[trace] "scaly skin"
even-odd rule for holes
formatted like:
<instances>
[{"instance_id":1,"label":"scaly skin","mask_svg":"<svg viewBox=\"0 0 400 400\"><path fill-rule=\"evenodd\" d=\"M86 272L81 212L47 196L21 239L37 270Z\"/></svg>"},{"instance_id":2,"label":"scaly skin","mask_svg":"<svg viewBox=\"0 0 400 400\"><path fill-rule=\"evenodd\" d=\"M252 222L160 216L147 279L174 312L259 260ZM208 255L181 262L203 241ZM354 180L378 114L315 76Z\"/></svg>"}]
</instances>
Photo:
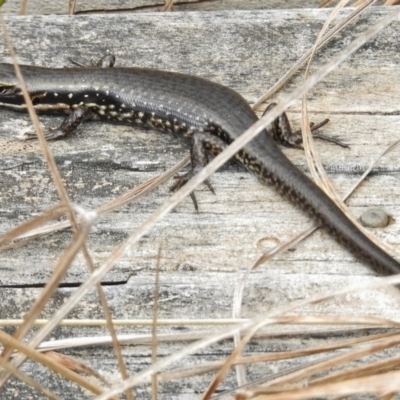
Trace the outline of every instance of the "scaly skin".
<instances>
[{"instance_id":1,"label":"scaly skin","mask_svg":"<svg viewBox=\"0 0 400 400\"><path fill-rule=\"evenodd\" d=\"M194 172L207 162L205 150L216 153L232 142L256 121L257 117L247 103L238 93L224 86L193 76L155 70L136 68L78 68L56 69L20 66L35 108L39 112L71 114L60 129L48 133L47 138L52 139L67 135L84 120L99 119L116 123L132 124L145 123L164 130L176 132L193 137L192 162ZM400 273L400 264L365 236L318 186L292 164L290 160L283 154L273 139L271 132L255 138L235 156L236 160L257 176L261 182L271 185L281 194L308 214L341 244L357 257L382 274ZM19 89L12 65L0 64L0 106L25 111L26 107ZM175 186L184 184L184 179Z\"/></svg>"}]
</instances>

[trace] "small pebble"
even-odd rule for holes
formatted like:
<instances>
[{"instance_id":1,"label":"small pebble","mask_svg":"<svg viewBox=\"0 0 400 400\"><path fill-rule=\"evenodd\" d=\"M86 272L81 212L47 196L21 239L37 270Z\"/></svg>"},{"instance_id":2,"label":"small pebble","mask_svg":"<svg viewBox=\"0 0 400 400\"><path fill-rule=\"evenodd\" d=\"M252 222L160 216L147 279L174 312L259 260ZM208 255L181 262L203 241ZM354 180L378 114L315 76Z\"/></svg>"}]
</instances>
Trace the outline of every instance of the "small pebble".
<instances>
[{"instance_id":1,"label":"small pebble","mask_svg":"<svg viewBox=\"0 0 400 400\"><path fill-rule=\"evenodd\" d=\"M363 213L361 217L360 218L360 222L361 222L363 226L373 228L385 227L388 225L389 221L389 217L388 215L383 209L379 208L373 208L375 209L370 209Z\"/></svg>"}]
</instances>

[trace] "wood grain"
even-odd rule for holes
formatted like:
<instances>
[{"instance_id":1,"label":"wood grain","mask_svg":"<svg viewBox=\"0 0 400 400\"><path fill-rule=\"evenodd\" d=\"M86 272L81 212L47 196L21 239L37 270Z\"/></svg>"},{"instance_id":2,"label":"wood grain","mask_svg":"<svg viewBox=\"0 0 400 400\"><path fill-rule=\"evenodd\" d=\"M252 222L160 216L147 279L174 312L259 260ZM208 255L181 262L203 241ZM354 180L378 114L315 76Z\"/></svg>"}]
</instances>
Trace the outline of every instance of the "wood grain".
<instances>
[{"instance_id":1,"label":"wood grain","mask_svg":"<svg viewBox=\"0 0 400 400\"><path fill-rule=\"evenodd\" d=\"M123 14L104 15L7 17L6 21L21 63L57 67L68 66L70 57L84 62L110 52L116 55L119 66L139 66L191 73L225 84L236 90L252 103L290 67L311 45L328 14L325 10ZM196 193L201 212L195 213L190 199L186 199L137 245L133 247L103 281L114 318L151 318L157 249L162 242L160 301L159 318L229 318L232 314L232 302L235 286L243 272L266 250L299 232L312 224L302 213L236 165L228 165L211 178L216 195L203 188ZM350 150L319 141L318 147L324 164L339 193L345 193L369 164L388 144L397 139L400 120L399 38L400 24L398 20L319 84L309 95L309 112L314 122L329 117L330 122L323 132L350 143ZM139 128L88 123L66 140L50 143L72 201L87 209L93 209L165 170L188 153L188 143L182 139ZM374 273L357 261L323 232L318 232L292 250L280 255L252 273L244 293L243 317L251 317L283 304L350 284L374 279ZM19 137L30 125L27 115L1 110L0 137L0 233L57 203L57 197L37 142L22 142ZM66 232L50 234L25 246L0 253L0 288L1 318L21 318L41 289L32 286L44 285L72 233ZM369 207L382 207L393 217L391 226L373 232L396 249L400 243L400 194L398 156L397 151L385 158L349 203L356 217ZM168 185L164 185L137 202L98 219L87 242L96 265L101 265L118 245L168 197ZM308 308L307 312L398 317L399 294L394 288L353 294ZM314 68L322 64L368 26L388 13L387 9L378 8L366 13L328 45L316 59ZM114 382L119 379L115 360L109 347L67 351L99 369ZM273 351L279 348L298 348L335 338L326 334L321 338L308 335L253 341L247 352ZM206 387L209 376L161 385L160 398L188 399ZM70 384L53 378L42 369L28 362L23 368L67 398L86 398ZM150 349L146 346L126 346L123 351L132 372L140 370L150 362ZM103 318L94 291L74 311L70 318ZM80 255L63 281L64 285L79 285L89 274ZM58 328L51 338L95 335L106 332L101 328ZM206 359L222 358L232 347L230 341L189 359L188 363ZM59 290L42 317L50 316L75 289L69 286ZM282 363L251 366L247 378L252 379L289 365ZM38 400L41 396L12 381L3 398L11 399L14 393ZM302 151L284 150L300 169L307 170ZM295 127L299 127L299 103L288 113ZM181 346L177 344L160 345L159 354L169 354ZM5 45L0 37L0 61L10 62ZM303 79L299 74L277 98L289 92ZM57 126L61 119L40 117L46 126ZM137 390L137 398L148 398L148 387ZM235 385L232 373L222 386L228 388ZM135 333L148 332L147 328L138 328ZM162 330L176 332L178 327ZM120 332L133 331L121 327Z\"/></svg>"}]
</instances>

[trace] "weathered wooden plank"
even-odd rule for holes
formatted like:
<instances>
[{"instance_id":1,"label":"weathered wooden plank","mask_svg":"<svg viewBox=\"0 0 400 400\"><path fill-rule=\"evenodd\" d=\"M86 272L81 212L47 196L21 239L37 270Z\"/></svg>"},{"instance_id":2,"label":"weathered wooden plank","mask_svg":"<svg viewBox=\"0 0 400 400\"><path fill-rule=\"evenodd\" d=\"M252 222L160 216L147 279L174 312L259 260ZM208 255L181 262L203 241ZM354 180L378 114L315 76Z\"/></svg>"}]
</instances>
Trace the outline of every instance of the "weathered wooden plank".
<instances>
[{"instance_id":1,"label":"weathered wooden plank","mask_svg":"<svg viewBox=\"0 0 400 400\"><path fill-rule=\"evenodd\" d=\"M307 8L318 7L320 0L249 0L245 1L237 0L216 0L212 1L184 0L174 1L175 6L174 11L197 11L248 10L283 8L287 9L294 8ZM160 11L164 2L161 0L118 0L105 1L81 0L76 2L75 11L80 12L103 10L131 10L137 12ZM68 2L61 0L30 0L27 5L26 14L64 14L68 13ZM20 14L22 1L14 1L7 1L2 10L8 14Z\"/></svg>"},{"instance_id":2,"label":"weathered wooden plank","mask_svg":"<svg viewBox=\"0 0 400 400\"><path fill-rule=\"evenodd\" d=\"M275 81L281 73L285 57L293 61L311 45L311 28L305 33L300 30L303 21L286 22L292 12L283 13L279 19L276 15L249 12L242 14L238 23L236 14L170 14L164 18L154 14L140 16L108 17L115 28L114 35L134 24L139 28L129 51L126 47L106 40L106 34L99 35L90 42L90 47L82 39L86 32L94 32L103 16L76 18L73 25L68 17L59 19L34 17L24 19L10 18L8 24L22 63L55 66L68 64L68 57L79 58L84 52L87 59L94 58L112 46L120 65L137 65L162 68L197 74L218 81L236 89L252 103L262 92L263 88ZM372 132L381 131L382 123L389 128L397 116L390 115L370 129L377 116L368 117L365 113L379 114L396 113L399 97L395 84L387 82L387 76L396 74L397 44L392 26L387 40L382 36L364 49L317 88L310 99L309 109L316 119L331 115L332 121L327 130L349 141L353 149L349 158L349 151L327 144L321 146L326 162L330 171L351 174L362 169L371 158L361 160ZM185 142L158 133L108 125L87 124L78 135L51 145L67 183L74 201L88 207L95 206L171 165L178 157L186 152ZM38 144L21 142L17 137L26 127L27 119L25 115L5 111L3 117L1 147L4 152L4 196L5 216L15 215L16 211L13 205L18 201L18 214L21 219L54 203L56 199L54 191L49 190L49 177L38 153ZM189 200L179 207L184 216L171 215L165 225L178 224L174 229L181 231L180 223L186 226L193 220L193 233L180 235L178 247L193 241L197 243L198 223L215 214L237 213L239 218L247 212L242 209L244 198L238 197L238 210L233 203L228 207L223 197L231 187L238 191L236 168L230 166L226 172L214 178L218 196L202 191L198 194L202 214L196 215ZM131 230L167 195L164 187L144 201L142 207L136 205L121 213L122 220L118 223L115 215L104 217L96 229L110 237L113 245L126 235L127 224ZM260 187L254 178L243 173L244 179L248 186L242 192L256 196L272 196L267 201L251 200L251 204L260 203L262 213L276 201L286 211L298 215L300 225L304 217L274 194L271 190ZM269 48L268 56L254 55L249 45L257 33L268 40L262 46ZM49 265L40 265L41 272L47 269L57 256L50 245L51 239L42 239L42 255L49 259ZM177 33L184 32L192 26L191 44L196 48L197 56L186 50L186 34L174 35L173 40L167 26L174 26ZM32 24L36 27L37 36L44 36L44 30L53 32L51 41L43 38L34 52L29 28ZM383 61L381 57L366 57L372 48L382 47L384 42L387 59ZM293 48L286 50L273 34L293 37ZM95 239L99 246L99 263L111 249ZM206 35L215 43L214 53L203 43ZM298 162L302 155L295 151L287 151ZM132 266L129 261L122 269L128 276ZM54 236L64 241L70 235L63 233ZM5 218L6 228L16 221L11 218ZM275 205L267 214L279 216ZM222 177L228 182L226 190L218 180ZM257 216L249 223L264 225ZM359 21L357 28L359 32L367 21ZM387 65L385 73L377 74L382 65ZM131 219L124 215L130 209L134 214ZM231 34L235 21L239 33ZM225 227L223 220L211 226ZM55 124L54 119L42 119L48 124ZM28 183L17 186L25 176ZM249 214L257 215L257 208L252 208ZM351 114L351 120L344 120L344 114ZM18 257L13 251L4 257ZM1 277L10 283L16 278ZM297 78L290 86L289 91L301 78ZM376 143L370 143L370 151L376 148ZM397 167L394 163L389 169L393 172ZM29 53L22 49L29 44ZM249 241L249 247L253 247L254 239ZM234 183L228 180L229 175L234 179ZM349 125L353 130L349 138ZM376 141L382 145L383 137ZM78 45L85 47L77 52ZM387 101L388 91L392 101ZM357 142L363 144L358 149Z\"/></svg>"},{"instance_id":3,"label":"weathered wooden plank","mask_svg":"<svg viewBox=\"0 0 400 400\"><path fill-rule=\"evenodd\" d=\"M251 103L308 49L327 15L326 11L313 11L186 13L61 17L8 17L7 22L21 63L63 67L70 57L83 61L96 58L108 50L116 54L119 65L154 67L196 74L228 85L241 93ZM266 248L289 238L309 224L308 219L268 188L262 187L255 178L236 166L230 165L212 177L217 196L202 188L197 195L201 211L196 215L190 200L186 200L169 215L106 276L104 281L120 285L105 287L115 318L151 318L155 261L158 245L163 242L160 317L213 318L230 317L234 287L242 271L254 262ZM345 193L374 156L396 138L396 128L400 123L398 66L400 57L398 39L400 25L397 21L318 86L310 96L309 110L314 121L329 116L332 120L323 133L339 137L351 144L351 151L326 143L319 144L322 159L340 192ZM188 152L185 140L135 128L91 123L83 126L77 134L51 145L72 200L89 209L96 207L171 166ZM250 317L279 305L320 292L371 279L372 272L357 261L321 231L292 251L282 254L253 273L245 291L243 317ZM36 142L21 142L17 136L29 125L27 116L1 110L0 139L0 232L57 203L57 198ZM51 234L25 247L0 254L1 318L19 318L38 295L38 289L22 286L45 284L61 251L71 236L69 232ZM101 264L118 244L167 197L167 184L139 202L100 218L88 240L89 249L97 265ZM382 206L394 217L394 223L376 234L397 247L399 234L400 197L397 156L393 154L384 160L350 203L356 216L370 206ZM331 303L309 307L309 312L364 314L398 317L398 293L394 289L350 295ZM358 32L388 12L383 8L366 14L329 46L316 61L320 64L341 48L351 30ZM75 350L70 352L102 369L109 378L118 380L115 364L109 349L90 351ZM180 384L163 386L162 394L180 393L183 400L204 388L207 380L185 380L186 393ZM148 347L123 349L133 372L149 363ZM71 317L102 317L95 294L88 296ZM83 259L79 256L64 281L69 284L82 282L87 275ZM278 339L268 345L258 342L248 350L273 350L280 346L296 348L301 345L298 340ZM96 334L101 330L60 328L52 337ZM49 306L44 316L49 316L74 289L62 288ZM11 399L16 392L41 399L18 385L10 384L5 395ZM52 387L61 387L66 399L76 393L71 385L53 380ZM305 161L300 151L286 150L299 168L305 169ZM300 103L291 110L290 117L298 127ZM0 41L0 61L9 61L4 42ZM163 355L175 351L177 344L160 349ZM264 367L249 372L250 379L265 372ZM42 117L44 124L56 126L55 118ZM218 348L221 355L230 350L231 344L227 343ZM299 76L286 88L287 93L301 80ZM148 397L147 389L141 389L139 399ZM40 374L30 363L25 369Z\"/></svg>"},{"instance_id":4,"label":"weathered wooden plank","mask_svg":"<svg viewBox=\"0 0 400 400\"><path fill-rule=\"evenodd\" d=\"M195 0L175 0L173 11L207 11L238 10L256 10L279 9L317 8L321 4L321 0L248 0L244 1L240 0L213 0L209 1ZM104 11L113 12L126 11L139 12L154 12L161 11L164 2L161 0L113 0L103 1L81 0L76 2L75 13L98 12ZM29 15L36 14L68 14L68 2L61 0L29 0L25 13ZM19 2L14 0L6 3L1 10L7 14L17 15L20 13L22 0ZM383 5L384 0L380 0L374 5Z\"/></svg>"}]
</instances>

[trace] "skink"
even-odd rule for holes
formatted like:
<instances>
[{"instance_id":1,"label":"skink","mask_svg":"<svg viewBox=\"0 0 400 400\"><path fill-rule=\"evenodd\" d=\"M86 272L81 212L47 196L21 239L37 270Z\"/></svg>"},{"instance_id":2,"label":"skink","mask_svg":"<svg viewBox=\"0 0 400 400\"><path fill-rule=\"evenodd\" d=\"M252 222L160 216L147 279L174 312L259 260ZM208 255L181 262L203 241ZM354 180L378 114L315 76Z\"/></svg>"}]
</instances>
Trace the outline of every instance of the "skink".
<instances>
[{"instance_id":1,"label":"skink","mask_svg":"<svg viewBox=\"0 0 400 400\"><path fill-rule=\"evenodd\" d=\"M175 188L181 186L195 173L207 163L207 152L217 153L233 141L256 121L257 117L244 99L236 92L226 87L195 76L142 68L100 68L96 67L57 69L20 66L36 112L69 114L60 128L47 133L47 139L56 139L69 133L84 120L100 120L128 124L149 124L156 128L191 136L192 170L176 184ZM345 215L335 203L312 181L292 164L279 148L274 139L272 129L267 129L266 134L258 136L236 154L235 159L258 177L261 182L272 185L278 192L300 208L328 231L330 235L357 257L381 274L400 273L400 264L363 234ZM26 106L12 65L0 63L0 106L26 112Z\"/></svg>"}]
</instances>

